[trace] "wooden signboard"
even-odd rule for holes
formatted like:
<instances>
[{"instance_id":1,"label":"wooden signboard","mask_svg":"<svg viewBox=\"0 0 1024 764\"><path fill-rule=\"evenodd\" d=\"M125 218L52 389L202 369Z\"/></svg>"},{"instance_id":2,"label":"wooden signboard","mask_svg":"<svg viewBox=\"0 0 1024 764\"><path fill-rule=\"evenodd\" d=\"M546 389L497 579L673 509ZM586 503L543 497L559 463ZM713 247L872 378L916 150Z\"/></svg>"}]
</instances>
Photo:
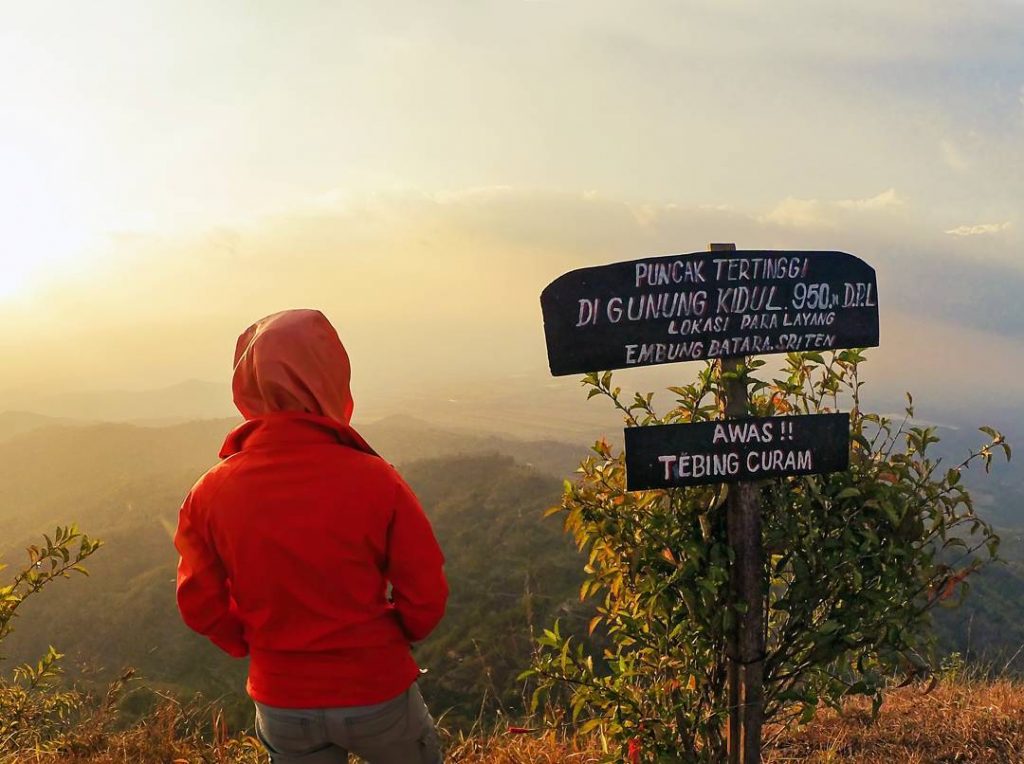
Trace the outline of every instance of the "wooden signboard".
<instances>
[{"instance_id":1,"label":"wooden signboard","mask_svg":"<svg viewBox=\"0 0 1024 764\"><path fill-rule=\"evenodd\" d=\"M629 491L755 480L792 475L819 474L847 469L849 456L849 413L752 418L695 423L625 428L627 487Z\"/></svg>"},{"instance_id":2,"label":"wooden signboard","mask_svg":"<svg viewBox=\"0 0 1024 764\"><path fill-rule=\"evenodd\" d=\"M753 250L705 252L644 259L570 271L549 284L541 296L549 363L553 376L684 361L790 352L876 346L880 340L875 270L857 257L843 252L779 251Z\"/></svg>"},{"instance_id":3,"label":"wooden signboard","mask_svg":"<svg viewBox=\"0 0 1024 764\"><path fill-rule=\"evenodd\" d=\"M729 709L728 742L729 764L760 764L763 719L764 621L766 584L760 500L756 481L763 478L831 472L849 468L849 414L748 418L749 390L740 370L746 357L764 354L877 346L880 338L875 269L850 254L832 251L736 251L734 244L711 244L709 252L653 258L580 269L563 275L544 288L541 299L550 370L556 376L717 357L721 386L722 421L627 428L624 433L628 491L729 482L726 504L726 532L733 559L729 574L732 599L737 605L737 628L729 635Z\"/></svg>"}]
</instances>

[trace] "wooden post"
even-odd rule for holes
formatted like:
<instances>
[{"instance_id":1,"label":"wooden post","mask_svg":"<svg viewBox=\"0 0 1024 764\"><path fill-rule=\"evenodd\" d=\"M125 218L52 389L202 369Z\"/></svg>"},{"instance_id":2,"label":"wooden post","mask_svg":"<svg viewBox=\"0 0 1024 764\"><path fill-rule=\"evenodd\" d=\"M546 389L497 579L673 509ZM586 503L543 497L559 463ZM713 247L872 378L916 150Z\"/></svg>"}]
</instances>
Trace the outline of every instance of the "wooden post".
<instances>
[{"instance_id":1,"label":"wooden post","mask_svg":"<svg viewBox=\"0 0 1024 764\"><path fill-rule=\"evenodd\" d=\"M742 704L743 700L741 659L740 655L739 636L740 630L737 626L729 637L727 648L728 663L727 672L729 719L728 728L728 744L729 764L742 764L743 749L742 744ZM746 411L746 391L744 386L741 397L733 394L735 390L727 390L723 413L726 417L743 416ZM735 547L735 535L733 502L729 501L727 505L727 538L734 555L738 552ZM734 370L740 359L728 358L719 360L719 369L720 379L723 372ZM734 565L730 570L730 585L733 601L740 600ZM713 243L709 245L709 251L735 251L735 244L719 244ZM730 486L727 502L732 496L734 486Z\"/></svg>"},{"instance_id":2,"label":"wooden post","mask_svg":"<svg viewBox=\"0 0 1024 764\"><path fill-rule=\"evenodd\" d=\"M730 484L726 503L728 540L734 559L730 572L730 587L734 603L745 603L745 613L737 613L738 621L734 635L730 638L728 674L730 715L728 740L729 764L760 764L760 755L763 714L764 601L762 521L760 503L756 485L750 481ZM740 356L719 359L719 370L724 396L724 415L730 419L745 418L748 414L748 392L744 381L734 377L725 379L723 375L738 372L746 360ZM735 251L735 244L710 244L709 251Z\"/></svg>"}]
</instances>

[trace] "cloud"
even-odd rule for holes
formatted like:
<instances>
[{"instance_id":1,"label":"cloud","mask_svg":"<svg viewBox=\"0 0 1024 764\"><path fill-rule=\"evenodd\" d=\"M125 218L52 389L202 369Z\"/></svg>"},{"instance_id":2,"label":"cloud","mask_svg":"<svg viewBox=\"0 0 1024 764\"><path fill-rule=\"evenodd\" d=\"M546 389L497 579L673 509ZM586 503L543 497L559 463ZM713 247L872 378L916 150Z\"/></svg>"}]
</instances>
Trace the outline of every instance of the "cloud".
<instances>
[{"instance_id":1,"label":"cloud","mask_svg":"<svg viewBox=\"0 0 1024 764\"><path fill-rule=\"evenodd\" d=\"M963 225L944 231L947 234L960 237L986 235L998 233L1006 231L1012 227L1012 221L1006 221L999 223L988 223L969 225Z\"/></svg>"},{"instance_id":2,"label":"cloud","mask_svg":"<svg viewBox=\"0 0 1024 764\"><path fill-rule=\"evenodd\" d=\"M907 203L894 189L890 188L872 197L861 199L851 199L832 201L823 201L816 199L803 199L787 197L769 212L758 219L762 221L795 228L834 228L839 226L845 213L879 212L901 208Z\"/></svg>"},{"instance_id":3,"label":"cloud","mask_svg":"<svg viewBox=\"0 0 1024 764\"><path fill-rule=\"evenodd\" d=\"M869 211L887 209L897 207L901 207L907 202L896 193L895 189L891 188L873 197L865 199L853 200L842 200L835 203L839 208L860 211Z\"/></svg>"},{"instance_id":4,"label":"cloud","mask_svg":"<svg viewBox=\"0 0 1024 764\"><path fill-rule=\"evenodd\" d=\"M173 235L121 234L111 240L110 253L87 273L57 281L22 310L0 302L0 344L11 349L4 371L6 384L44 386L47 379L89 380L94 387L160 386L188 377L214 379L225 373L237 332L260 316L287 307L320 307L335 321L360 369L359 384L379 399L411 380L460 379L477 374L491 378L514 372L544 373L544 346L538 299L543 286L570 269L638 258L702 250L712 241L734 241L740 249L836 249L855 253L877 269L885 328L903 322L889 310L898 309L921 323L921 342L959 359L965 353L952 325L1010 343L1024 338L1024 315L1018 310L1018 296L1024 289L1024 270L1008 258L997 260L1003 247L979 248L972 238L942 235L893 189L873 196L832 201L787 199L759 211L637 201L609 195L512 187L490 187L450 193L402 192L311 197L308 203L242 224Z\"/></svg>"}]
</instances>

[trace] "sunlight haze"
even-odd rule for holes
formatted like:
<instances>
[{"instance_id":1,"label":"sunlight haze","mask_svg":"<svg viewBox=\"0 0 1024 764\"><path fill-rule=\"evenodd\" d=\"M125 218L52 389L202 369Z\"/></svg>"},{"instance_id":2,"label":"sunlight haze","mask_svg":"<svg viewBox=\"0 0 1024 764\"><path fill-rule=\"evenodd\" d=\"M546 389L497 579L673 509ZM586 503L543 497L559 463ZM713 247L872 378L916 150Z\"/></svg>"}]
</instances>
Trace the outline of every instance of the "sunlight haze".
<instances>
[{"instance_id":1,"label":"sunlight haze","mask_svg":"<svg viewBox=\"0 0 1024 764\"><path fill-rule=\"evenodd\" d=\"M883 342L872 354L873 382L892 400L908 387L954 401L987 400L995 388L1018 397L1024 317L1019 307L1024 189L1024 6L1017 2L861 4L563 1L337 3L306 1L283 5L171 3L5 4L0 83L8 117L0 125L0 259L0 345L4 353L0 409L29 405L34 396L84 390L144 390L196 379L227 385L234 337L254 319L285 307L320 307L334 320L355 361L355 387L372 412L385 413L421 394L457 400L457 390L510 375L538 388L573 389L575 381L548 378L537 296L547 283L569 268L702 249L711 241L735 241L740 248L838 249L852 252L878 268ZM687 367L634 373L639 385L688 373ZM978 379L979 363L999 371Z\"/></svg>"},{"instance_id":2,"label":"sunlight haze","mask_svg":"<svg viewBox=\"0 0 1024 764\"><path fill-rule=\"evenodd\" d=\"M0 761L149 762L484 764L488 762L1024 762L1024 238L1024 0L275 0L0 0Z\"/></svg>"}]
</instances>

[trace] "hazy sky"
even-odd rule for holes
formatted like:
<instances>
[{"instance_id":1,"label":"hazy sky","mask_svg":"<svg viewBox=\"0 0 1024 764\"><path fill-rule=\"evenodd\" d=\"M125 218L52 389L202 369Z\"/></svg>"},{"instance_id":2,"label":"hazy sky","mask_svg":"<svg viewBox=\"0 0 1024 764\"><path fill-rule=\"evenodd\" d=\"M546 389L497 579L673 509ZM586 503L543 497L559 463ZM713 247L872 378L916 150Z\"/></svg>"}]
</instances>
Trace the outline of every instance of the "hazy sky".
<instances>
[{"instance_id":1,"label":"hazy sky","mask_svg":"<svg viewBox=\"0 0 1024 764\"><path fill-rule=\"evenodd\" d=\"M234 338L253 319L288 306L320 307L334 320L354 356L358 384L372 396L443 384L471 372L534 374L546 384L538 295L546 283L570 267L704 248L709 240L734 241L742 248L816 248L850 250L879 268L883 345L875 355L880 384L958 395L1024 394L1024 262L1024 2L697 2L584 0L387 2L0 2L0 410L4 388L151 387L190 378L226 380Z\"/></svg>"}]
</instances>

